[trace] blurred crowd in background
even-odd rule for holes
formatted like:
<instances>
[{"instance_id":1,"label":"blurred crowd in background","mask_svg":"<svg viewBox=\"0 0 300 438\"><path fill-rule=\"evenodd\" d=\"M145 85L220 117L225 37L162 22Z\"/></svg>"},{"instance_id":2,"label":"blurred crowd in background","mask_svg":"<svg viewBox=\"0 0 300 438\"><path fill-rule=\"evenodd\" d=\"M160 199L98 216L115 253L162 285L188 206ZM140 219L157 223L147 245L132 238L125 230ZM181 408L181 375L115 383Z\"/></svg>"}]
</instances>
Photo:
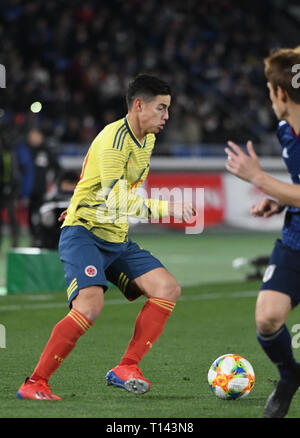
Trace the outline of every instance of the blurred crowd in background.
<instances>
[{"instance_id":1,"label":"blurred crowd in background","mask_svg":"<svg viewBox=\"0 0 300 438\"><path fill-rule=\"evenodd\" d=\"M180 155L197 154L203 145L213 146L217 144L223 146L228 139L243 143L250 138L255 142L258 153L275 154L276 148L272 142L276 121L271 108L265 81L263 59L272 49L284 46L278 26L273 21L273 0L238 1L234 0L92 0L67 2L62 0L2 0L0 4L0 62L6 68L6 89L1 89L0 112L0 183L1 207L5 207L9 214L14 211L14 203L18 201L29 210L29 222L34 244L39 245L35 215L51 182L58 185L63 173L57 156L70 145L72 153L81 153L105 125L123 116L126 112L124 95L129 81L140 72L157 75L169 82L173 90L173 96L168 127L158 136L155 154ZM18 234L12 214L11 220L13 241L17 242ZM31 111L33 102L41 102L38 112Z\"/></svg>"},{"instance_id":2,"label":"blurred crowd in background","mask_svg":"<svg viewBox=\"0 0 300 438\"><path fill-rule=\"evenodd\" d=\"M282 45L278 30L272 23L272 1L200 0L103 0L71 1L49 0L45 2L37 0L3 0L0 5L0 58L7 70L7 87L0 111L2 123L15 125L19 128L38 122L40 129L54 142L89 143L104 125L123 116L125 109L124 93L130 79L140 72L156 74L170 82L174 91L174 97L168 129L159 137L159 142L175 144L224 143L229 137L242 142L250 137L259 144L274 127L274 120L267 93L263 71L263 59L272 48ZM36 101L42 102L42 110L38 115L30 113L30 104Z\"/></svg>"}]
</instances>

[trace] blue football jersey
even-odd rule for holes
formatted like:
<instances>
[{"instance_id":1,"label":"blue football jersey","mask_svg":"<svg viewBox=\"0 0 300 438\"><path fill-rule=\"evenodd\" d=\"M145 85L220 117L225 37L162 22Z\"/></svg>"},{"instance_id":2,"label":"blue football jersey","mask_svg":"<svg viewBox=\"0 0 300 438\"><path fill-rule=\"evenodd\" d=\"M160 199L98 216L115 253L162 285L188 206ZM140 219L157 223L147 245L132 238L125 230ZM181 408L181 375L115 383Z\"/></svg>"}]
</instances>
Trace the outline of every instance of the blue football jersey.
<instances>
[{"instance_id":1,"label":"blue football jersey","mask_svg":"<svg viewBox=\"0 0 300 438\"><path fill-rule=\"evenodd\" d=\"M282 155L290 175L291 179L294 184L300 184L300 135L297 136L293 131L290 125L285 121L281 121L278 125L277 132L277 136L282 148ZM300 251L300 209L298 208L288 206L285 218L285 220L282 232L282 242L286 245L292 248Z\"/></svg>"}]
</instances>

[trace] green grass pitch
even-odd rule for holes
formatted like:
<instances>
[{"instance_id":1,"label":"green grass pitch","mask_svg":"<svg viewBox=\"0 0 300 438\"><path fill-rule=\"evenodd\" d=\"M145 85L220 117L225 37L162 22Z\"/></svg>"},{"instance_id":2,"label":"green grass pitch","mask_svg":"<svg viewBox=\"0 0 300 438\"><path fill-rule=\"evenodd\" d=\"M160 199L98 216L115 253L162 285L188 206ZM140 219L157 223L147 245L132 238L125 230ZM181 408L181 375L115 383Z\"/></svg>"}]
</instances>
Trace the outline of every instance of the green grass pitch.
<instances>
[{"instance_id":1,"label":"green grass pitch","mask_svg":"<svg viewBox=\"0 0 300 438\"><path fill-rule=\"evenodd\" d=\"M152 386L150 392L140 397L106 385L105 373L117 364L126 347L132 332L134 321L144 299L128 303L117 289L113 288L107 292L103 312L92 328L79 340L76 348L52 377L50 382L53 392L64 399L60 402L37 402L16 399L16 393L24 378L31 373L54 325L68 312L65 293L31 295L31 294L0 296L0 323L6 327L6 348L0 348L1 377L0 382L0 418L7 418L184 418L262 418L264 404L278 376L276 368L270 363L257 342L254 318L254 310L259 281L245 281L244 274L231 268L234 257L262 255L272 250L275 234L243 233L217 233L209 232L198 236L188 236L179 234L139 235L134 236L145 248L149 249L161 259L182 285L182 296L169 320L161 337L140 364L144 376L150 380ZM245 399L232 401L219 400L210 392L207 382L208 369L213 360L224 353L237 353L247 358L254 367L256 378L254 389ZM299 417L300 396L296 394L287 417ZM300 322L299 312L296 308L291 314L287 323L289 327ZM300 351L295 349L295 356L300 361ZM4 261L2 256L2 271Z\"/></svg>"}]
</instances>

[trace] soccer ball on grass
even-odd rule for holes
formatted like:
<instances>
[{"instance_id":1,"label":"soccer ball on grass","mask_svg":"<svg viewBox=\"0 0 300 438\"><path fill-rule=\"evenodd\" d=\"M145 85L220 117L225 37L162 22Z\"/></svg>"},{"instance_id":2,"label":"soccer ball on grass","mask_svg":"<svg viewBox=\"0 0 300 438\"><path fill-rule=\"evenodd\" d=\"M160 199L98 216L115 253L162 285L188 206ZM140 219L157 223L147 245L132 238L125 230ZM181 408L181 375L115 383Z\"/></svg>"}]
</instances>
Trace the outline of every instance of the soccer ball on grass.
<instances>
[{"instance_id":1,"label":"soccer ball on grass","mask_svg":"<svg viewBox=\"0 0 300 438\"><path fill-rule=\"evenodd\" d=\"M208 373L208 380L209 386L213 393L218 397L225 400L240 399L248 395L254 386L255 376L252 365L244 358L236 354L225 354L216 359L211 366Z\"/></svg>"}]
</instances>

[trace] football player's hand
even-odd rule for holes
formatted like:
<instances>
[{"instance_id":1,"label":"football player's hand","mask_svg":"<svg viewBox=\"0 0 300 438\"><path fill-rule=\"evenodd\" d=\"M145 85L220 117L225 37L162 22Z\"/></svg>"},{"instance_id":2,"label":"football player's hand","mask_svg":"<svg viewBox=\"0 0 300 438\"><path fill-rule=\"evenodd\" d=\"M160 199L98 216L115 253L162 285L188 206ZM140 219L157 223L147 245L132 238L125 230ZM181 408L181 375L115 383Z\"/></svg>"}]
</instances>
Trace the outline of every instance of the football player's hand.
<instances>
[{"instance_id":1,"label":"football player's hand","mask_svg":"<svg viewBox=\"0 0 300 438\"><path fill-rule=\"evenodd\" d=\"M179 202L169 203L169 210L170 216L175 218L176 219L182 220L185 222L189 222L192 217L193 216L197 214L195 209L192 205L191 203Z\"/></svg>"},{"instance_id":2,"label":"football player's hand","mask_svg":"<svg viewBox=\"0 0 300 438\"><path fill-rule=\"evenodd\" d=\"M251 207L250 210L251 215L255 217L262 217L267 218L272 216L281 212L283 207L279 205L277 201L268 198L264 198L256 204Z\"/></svg>"},{"instance_id":3,"label":"football player's hand","mask_svg":"<svg viewBox=\"0 0 300 438\"><path fill-rule=\"evenodd\" d=\"M242 150L238 145L231 141L228 141L228 147L225 148L225 151L228 157L227 161L225 165L226 169L233 174L238 177L244 180L255 184L255 179L263 172L260 166L258 158L254 150L252 142L250 141L247 142L247 149L248 155L242 151Z\"/></svg>"},{"instance_id":4,"label":"football player's hand","mask_svg":"<svg viewBox=\"0 0 300 438\"><path fill-rule=\"evenodd\" d=\"M58 219L59 222L63 222L65 219L67 215L67 210L64 210L60 215Z\"/></svg>"}]
</instances>

